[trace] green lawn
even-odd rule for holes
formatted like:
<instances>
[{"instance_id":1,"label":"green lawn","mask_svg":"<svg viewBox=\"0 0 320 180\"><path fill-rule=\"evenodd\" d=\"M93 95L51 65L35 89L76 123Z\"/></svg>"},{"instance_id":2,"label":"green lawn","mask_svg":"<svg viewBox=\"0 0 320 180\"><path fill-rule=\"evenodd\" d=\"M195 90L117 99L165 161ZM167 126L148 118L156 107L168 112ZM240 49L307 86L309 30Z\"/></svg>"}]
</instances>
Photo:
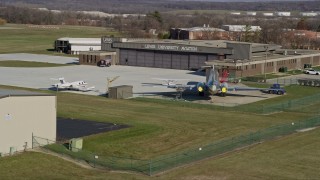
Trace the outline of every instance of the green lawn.
<instances>
[{"instance_id":1,"label":"green lawn","mask_svg":"<svg viewBox=\"0 0 320 180\"><path fill-rule=\"evenodd\" d=\"M0 67L25 67L23 68L28 67L53 67L66 66L70 66L70 64L60 64L48 63L40 62L24 61L13 60L9 60L7 61L0 61Z\"/></svg>"},{"instance_id":2,"label":"green lawn","mask_svg":"<svg viewBox=\"0 0 320 180\"><path fill-rule=\"evenodd\" d=\"M93 169L86 169L69 162L63 160L52 156L39 153L30 152L10 157L0 158L0 179L114 179L187 179L279 179L318 179L320 176L319 166L320 162L320 142L318 139L320 135L320 128L306 133L299 133L282 138L275 141L270 141L221 156L199 162L172 170L156 176L150 177L142 175L113 171L104 171Z\"/></svg>"},{"instance_id":3,"label":"green lawn","mask_svg":"<svg viewBox=\"0 0 320 180\"><path fill-rule=\"evenodd\" d=\"M197 106L184 106L180 103L169 102L156 103L158 102L144 102L132 100L111 100L98 97L84 96L65 94L61 93L58 97L58 115L60 116L96 120L106 122L128 124L133 127L118 131L89 136L85 138L84 148L90 151L103 155L114 155L145 159L189 148L207 144L226 137L236 136L242 134L271 126L277 124L303 119L309 115L300 112L290 113L280 113L267 116L252 114L244 112L233 112L213 109L209 107L207 108L197 108Z\"/></svg>"},{"instance_id":4,"label":"green lawn","mask_svg":"<svg viewBox=\"0 0 320 180\"><path fill-rule=\"evenodd\" d=\"M295 134L275 141L271 141L236 152L227 154L227 155L204 161L195 165L172 171L160 177L164 179L212 179L320 179L320 141L318 140L320 135L320 128L309 132Z\"/></svg>"},{"instance_id":5,"label":"green lawn","mask_svg":"<svg viewBox=\"0 0 320 180\"><path fill-rule=\"evenodd\" d=\"M114 100L101 97L58 92L58 116L64 117L84 119L121 124L129 124L131 128L124 129L117 131L89 136L84 139L84 149L91 151L100 155L112 155L130 157L142 159L148 159L157 156L208 144L220 139L235 136L249 132L252 132L278 124L300 120L312 116L308 114L299 111L295 112L285 112L269 115L268 116L245 112L235 112L231 109L220 110L211 105L202 105L185 102L176 102L160 100L137 99L127 100ZM294 98L302 91L309 94L317 93L316 89L298 87L288 90L288 97ZM277 100L286 99L286 96L280 96L271 101L271 104Z\"/></svg>"},{"instance_id":6,"label":"green lawn","mask_svg":"<svg viewBox=\"0 0 320 180\"><path fill-rule=\"evenodd\" d=\"M98 27L74 26L66 26L62 25L54 26L60 29L52 29L37 27L39 28L31 27L28 25L23 25L9 24L4 27L14 28L12 29L0 29L0 53L35 53L44 54L61 55L53 51L52 51L55 40L62 37L68 37L79 38L83 37L90 38L99 38L106 35L119 35L118 32L114 31L110 29Z\"/></svg>"},{"instance_id":7,"label":"green lawn","mask_svg":"<svg viewBox=\"0 0 320 180\"><path fill-rule=\"evenodd\" d=\"M162 155L204 145L220 139L251 132L278 124L304 119L311 116L301 111L293 112L284 112L266 116L229 110L219 110L210 105L202 105L184 102L175 102L162 100L146 99L114 100L101 97L58 92L58 116L124 124L133 126L126 129L86 137L84 141L84 148L101 156L108 156L113 155L144 159L152 158ZM319 136L319 132L311 137L307 136L298 143L293 140L287 141L279 145L272 145L272 142L257 146L248 151L254 152L243 151L228 156L207 161L205 163L172 171L160 177L160 179L172 179L192 177L208 178L212 177L237 179L238 175L242 179L258 177L268 177L272 178L283 177L303 177L304 173L309 173L310 178L318 172L312 172L313 161L306 158L315 151L319 153L314 147L304 147L301 143L315 142L314 138ZM95 178L102 179L107 176L111 179L140 179L149 178L144 176L110 172L106 173L82 169L71 164L48 156L31 153L27 153L20 158L16 156L0 159L0 169L10 169L10 166L15 167L21 173L31 178L40 178L44 179L48 177L67 178L75 179L81 177L89 179ZM295 86L287 90L289 95L277 97L280 102L289 98L299 98L302 91L308 95L318 93L317 88ZM291 163L298 163L297 167L283 167L288 162L286 152L295 157ZM11 174L0 170L0 177L10 178ZM303 171L294 171L300 166L299 161L307 166ZM31 168L25 168L25 164L36 164ZM266 100L265 104L272 104L275 100ZM285 162L273 166L276 160ZM284 168L284 173L279 172L276 168ZM36 169L41 173L30 173ZM0 86L4 88L14 88L6 86ZM293 153L301 154L301 158ZM319 111L312 106L313 111ZM311 144L316 147L319 143ZM294 149L296 146L301 148ZM55 92L45 91L51 93Z\"/></svg>"}]
</instances>

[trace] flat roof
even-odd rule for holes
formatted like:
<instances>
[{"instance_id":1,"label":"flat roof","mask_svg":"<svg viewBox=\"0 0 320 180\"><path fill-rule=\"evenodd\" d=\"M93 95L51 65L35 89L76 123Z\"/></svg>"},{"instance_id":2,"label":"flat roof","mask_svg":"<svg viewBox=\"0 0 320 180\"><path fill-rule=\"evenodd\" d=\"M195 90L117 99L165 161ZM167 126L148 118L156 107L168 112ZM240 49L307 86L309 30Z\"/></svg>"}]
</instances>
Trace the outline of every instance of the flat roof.
<instances>
[{"instance_id":1,"label":"flat roof","mask_svg":"<svg viewBox=\"0 0 320 180\"><path fill-rule=\"evenodd\" d=\"M235 54L235 50L240 51L247 54L258 52L273 51L277 50L281 48L281 46L273 44L269 44L253 43L233 41L223 40L170 40L172 39L160 40L153 39L147 40L129 40L125 42L113 42L113 48L136 49L153 50L166 51L170 51L195 53L199 53L220 54L231 55Z\"/></svg>"},{"instance_id":2,"label":"flat roof","mask_svg":"<svg viewBox=\"0 0 320 180\"><path fill-rule=\"evenodd\" d=\"M116 52L110 51L83 51L78 54L82 55L116 55Z\"/></svg>"},{"instance_id":3,"label":"flat roof","mask_svg":"<svg viewBox=\"0 0 320 180\"><path fill-rule=\"evenodd\" d=\"M226 30L212 27L192 27L190 28L173 28L171 29L178 30L193 31L193 32L196 31L217 31L221 32Z\"/></svg>"},{"instance_id":4,"label":"flat roof","mask_svg":"<svg viewBox=\"0 0 320 180\"><path fill-rule=\"evenodd\" d=\"M23 90L18 90L4 89L0 89L0 98L8 97L13 96L54 96L56 95L46 93L34 92Z\"/></svg>"},{"instance_id":5,"label":"flat roof","mask_svg":"<svg viewBox=\"0 0 320 180\"><path fill-rule=\"evenodd\" d=\"M101 43L101 38L74 38L65 37L57 39L57 41L67 41L71 44L96 44L100 45Z\"/></svg>"},{"instance_id":6,"label":"flat roof","mask_svg":"<svg viewBox=\"0 0 320 180\"><path fill-rule=\"evenodd\" d=\"M314 50L305 50L301 49L295 50L288 50L282 49L279 51L277 51L273 53L267 52L269 53L262 52L253 54L252 59L248 60L227 59L216 61L209 61L205 64L211 65L226 66L238 66L254 64L259 64L269 62L275 62L285 60L301 58L309 57L314 56L320 56L320 51Z\"/></svg>"},{"instance_id":7,"label":"flat roof","mask_svg":"<svg viewBox=\"0 0 320 180\"><path fill-rule=\"evenodd\" d=\"M238 44L250 44L253 46L251 47L266 46L271 44L252 43L246 42L233 41L223 40L174 40L170 39L162 40L155 39L151 39L149 40L129 40L122 43L132 43L143 44L147 43L162 44L170 44L185 45L204 46L204 47L227 48L227 43Z\"/></svg>"}]
</instances>

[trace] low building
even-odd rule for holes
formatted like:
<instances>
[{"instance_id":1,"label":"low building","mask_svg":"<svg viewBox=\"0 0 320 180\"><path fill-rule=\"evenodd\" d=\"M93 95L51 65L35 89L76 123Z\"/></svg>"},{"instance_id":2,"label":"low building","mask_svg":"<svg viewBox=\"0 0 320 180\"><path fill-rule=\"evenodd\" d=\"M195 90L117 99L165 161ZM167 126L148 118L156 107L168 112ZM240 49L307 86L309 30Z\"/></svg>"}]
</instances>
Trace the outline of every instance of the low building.
<instances>
[{"instance_id":1,"label":"low building","mask_svg":"<svg viewBox=\"0 0 320 180\"><path fill-rule=\"evenodd\" d=\"M249 30L251 32L261 31L261 27L259 26L255 26L239 25L223 25L222 28L223 29L226 31L231 32L245 32L248 27L250 27Z\"/></svg>"},{"instance_id":2,"label":"low building","mask_svg":"<svg viewBox=\"0 0 320 180\"><path fill-rule=\"evenodd\" d=\"M101 50L101 38L73 38L63 37L65 38L60 38L55 41L55 51L63 53L72 54L78 54L83 51L97 51Z\"/></svg>"},{"instance_id":3,"label":"low building","mask_svg":"<svg viewBox=\"0 0 320 180\"><path fill-rule=\"evenodd\" d=\"M306 64L310 64L313 66L320 66L320 51L308 50L285 50L283 49L271 52L266 48L264 52L262 51L256 54L250 59L226 59L219 61L209 61L205 64L210 65L214 65L220 70L228 70L230 75L231 74L236 78L251 76L268 73L275 73L279 72L280 68L284 67L289 70L299 69L303 69Z\"/></svg>"},{"instance_id":4,"label":"low building","mask_svg":"<svg viewBox=\"0 0 320 180\"><path fill-rule=\"evenodd\" d=\"M306 17L314 17L318 15L318 13L316 12L301 12L300 15Z\"/></svg>"},{"instance_id":5,"label":"low building","mask_svg":"<svg viewBox=\"0 0 320 180\"><path fill-rule=\"evenodd\" d=\"M238 15L236 16L241 15L241 12L232 12L229 14L234 15Z\"/></svg>"},{"instance_id":6,"label":"low building","mask_svg":"<svg viewBox=\"0 0 320 180\"><path fill-rule=\"evenodd\" d=\"M277 17L278 16L287 17L291 16L291 12L276 12Z\"/></svg>"},{"instance_id":7,"label":"low building","mask_svg":"<svg viewBox=\"0 0 320 180\"><path fill-rule=\"evenodd\" d=\"M274 16L274 13L267 12L269 13L263 13L262 12L263 16L268 16L269 17Z\"/></svg>"},{"instance_id":8,"label":"low building","mask_svg":"<svg viewBox=\"0 0 320 180\"><path fill-rule=\"evenodd\" d=\"M247 12L247 15L252 16L256 16L258 14L255 12Z\"/></svg>"},{"instance_id":9,"label":"low building","mask_svg":"<svg viewBox=\"0 0 320 180\"><path fill-rule=\"evenodd\" d=\"M118 64L116 56L116 52L98 51L87 51L83 52L80 52L79 57L79 64L86 65L92 65L97 66L101 60L105 60L110 61L112 65L114 65Z\"/></svg>"},{"instance_id":10,"label":"low building","mask_svg":"<svg viewBox=\"0 0 320 180\"><path fill-rule=\"evenodd\" d=\"M56 96L51 94L38 93L25 91L10 90L0 89L0 112L1 116L0 125L0 154L4 155L8 154L12 154L18 151L22 151L33 147L33 136L41 137L55 141L56 139Z\"/></svg>"},{"instance_id":11,"label":"low building","mask_svg":"<svg viewBox=\"0 0 320 180\"><path fill-rule=\"evenodd\" d=\"M223 37L224 35L225 30L222 29L209 27L209 25L204 25L204 27L200 27L184 28L171 28L170 31L170 39L183 40L189 40L210 39L216 37Z\"/></svg>"}]
</instances>

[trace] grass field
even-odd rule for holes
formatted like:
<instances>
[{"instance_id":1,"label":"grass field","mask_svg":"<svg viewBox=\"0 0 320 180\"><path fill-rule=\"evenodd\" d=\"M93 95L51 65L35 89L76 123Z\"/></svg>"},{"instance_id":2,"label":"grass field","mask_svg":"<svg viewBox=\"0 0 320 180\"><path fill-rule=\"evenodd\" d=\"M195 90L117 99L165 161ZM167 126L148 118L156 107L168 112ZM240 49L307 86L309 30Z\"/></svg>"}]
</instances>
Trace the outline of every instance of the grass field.
<instances>
[{"instance_id":1,"label":"grass field","mask_svg":"<svg viewBox=\"0 0 320 180\"><path fill-rule=\"evenodd\" d=\"M64 37L70 37L79 38L83 37L90 38L100 38L106 35L113 35L117 36L119 34L111 29L97 27L73 26L65 26L61 25L54 29L42 28L42 26L33 27L26 25L8 24L0 27L7 27L0 29L0 53L28 53L49 54L60 55L60 53L56 53L52 50L54 47L54 41L59 38Z\"/></svg>"},{"instance_id":2,"label":"grass field","mask_svg":"<svg viewBox=\"0 0 320 180\"><path fill-rule=\"evenodd\" d=\"M66 66L70 66L70 64L60 64L46 63L40 62L18 61L11 60L7 61L0 61L0 67L24 67L22 68L31 67L53 67Z\"/></svg>"},{"instance_id":3,"label":"grass field","mask_svg":"<svg viewBox=\"0 0 320 180\"><path fill-rule=\"evenodd\" d=\"M169 171L163 174L152 177L148 177L143 175L118 172L103 171L92 169L86 169L71 163L52 156L43 154L30 152L11 157L0 158L0 179L114 179L181 179L194 180L202 179L206 180L217 179L318 179L320 176L319 166L320 158L320 142L318 138L320 135L320 128L306 133L299 133L273 141L269 141L259 145L254 146L211 159L204 160L197 163Z\"/></svg>"},{"instance_id":4,"label":"grass field","mask_svg":"<svg viewBox=\"0 0 320 180\"><path fill-rule=\"evenodd\" d=\"M96 153L100 155L112 155L143 159L147 159L153 157L207 144L223 138L231 137L265 128L274 125L304 119L310 115L299 111L295 112L285 112L269 115L268 116L245 112L235 112L228 110L217 110L213 105L202 105L185 102L176 102L161 100L140 99L126 100L114 100L101 97L81 95L70 93L58 93L58 116L64 117L84 119L121 124L127 124L133 127L127 129L94 135L85 138L84 145L85 149ZM278 101L286 100L291 97L292 98L300 97L299 94L302 90L307 94L319 93L317 88L306 88L298 86L288 90L288 96L278 96ZM265 100L265 104L273 103L277 100L274 99L269 102ZM250 105L255 107L255 104Z\"/></svg>"},{"instance_id":5,"label":"grass field","mask_svg":"<svg viewBox=\"0 0 320 180\"><path fill-rule=\"evenodd\" d=\"M96 121L130 125L130 128L84 137L84 149L103 156L119 156L142 159L147 159L205 145L221 139L232 137L276 125L305 119L319 112L320 101L312 106L306 106L293 112L282 112L269 115L260 115L250 111L240 112L241 108L249 109L300 98L319 93L319 89L312 87L288 86L287 95L233 108L218 108L212 105L203 105L186 102L179 102L164 100L149 99L113 100L102 97L60 92L57 93L57 100L58 116L62 117L83 119ZM320 176L317 168L320 163L319 141L320 129L311 132L296 134L277 141L268 142L217 158L203 161L192 166L177 169L155 178L166 179L266 179L316 178ZM100 171L81 168L73 164L51 156L42 154L29 152L18 156L0 158L0 179L81 179L150 179L145 176L125 173ZM49 54L57 54L51 51L54 40L61 37L100 37L104 35L118 35L109 29L90 27L61 26L57 29L32 28L27 25L14 25L10 24L0 30L0 53L10 53L19 52ZM36 66L26 63L15 66ZM0 88L14 88L16 87L0 86ZM37 64L38 68L45 64ZM50 93L56 92L44 91Z\"/></svg>"}]
</instances>

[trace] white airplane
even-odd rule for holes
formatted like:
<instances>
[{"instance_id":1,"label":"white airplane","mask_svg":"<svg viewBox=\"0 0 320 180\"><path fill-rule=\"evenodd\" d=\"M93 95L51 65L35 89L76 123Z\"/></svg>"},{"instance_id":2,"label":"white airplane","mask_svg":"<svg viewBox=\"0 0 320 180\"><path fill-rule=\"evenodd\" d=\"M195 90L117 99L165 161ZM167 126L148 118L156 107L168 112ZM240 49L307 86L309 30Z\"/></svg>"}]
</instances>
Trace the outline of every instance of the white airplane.
<instances>
[{"instance_id":1,"label":"white airplane","mask_svg":"<svg viewBox=\"0 0 320 180\"><path fill-rule=\"evenodd\" d=\"M94 86L90 87L86 86L89 85L84 81L82 81L66 82L64 78L60 78L56 79L52 78L52 80L59 80L59 83L54 84L51 86L57 90L69 90L82 91L84 92L93 90L95 88Z\"/></svg>"},{"instance_id":2,"label":"white airplane","mask_svg":"<svg viewBox=\"0 0 320 180\"><path fill-rule=\"evenodd\" d=\"M160 85L165 86L167 86L169 88L187 88L192 87L192 86L180 84L178 84L178 81L188 81L188 79L172 79L156 78L151 78L154 79L159 80L164 82Z\"/></svg>"},{"instance_id":3,"label":"white airplane","mask_svg":"<svg viewBox=\"0 0 320 180\"><path fill-rule=\"evenodd\" d=\"M141 83L145 86L148 86L157 87L161 86L169 88L175 89L180 92L180 91L190 89L190 90L196 86L194 85L188 85L186 82L185 84L179 83L177 82L184 81L188 81L188 79L173 79L157 78L151 78L157 80L162 81L162 83Z\"/></svg>"}]
</instances>

